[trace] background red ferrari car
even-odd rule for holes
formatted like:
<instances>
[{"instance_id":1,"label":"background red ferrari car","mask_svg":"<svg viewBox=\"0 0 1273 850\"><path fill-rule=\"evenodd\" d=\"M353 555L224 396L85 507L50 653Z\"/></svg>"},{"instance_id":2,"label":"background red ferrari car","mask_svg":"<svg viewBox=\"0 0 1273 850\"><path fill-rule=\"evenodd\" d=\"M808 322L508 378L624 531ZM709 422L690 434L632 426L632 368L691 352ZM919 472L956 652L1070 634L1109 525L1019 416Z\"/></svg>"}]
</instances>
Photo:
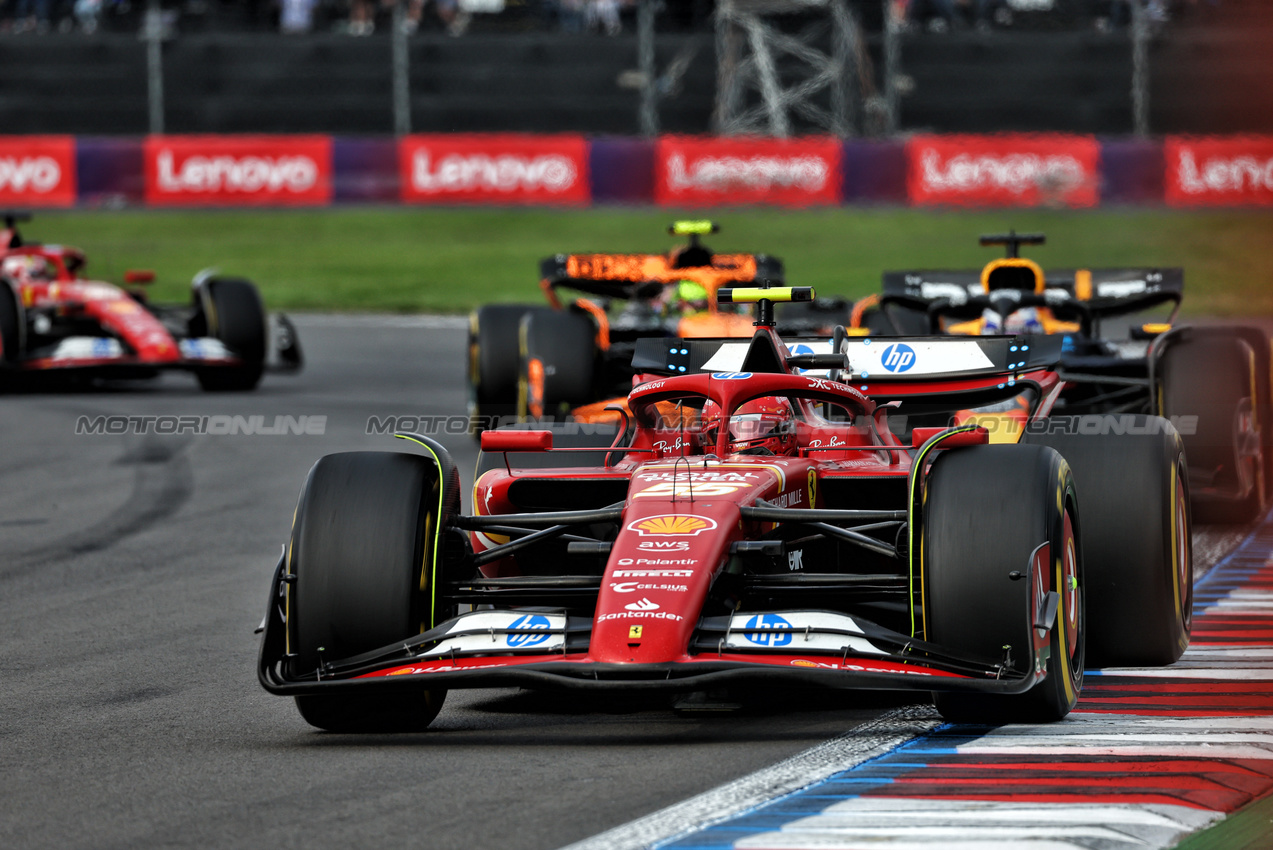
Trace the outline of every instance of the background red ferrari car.
<instances>
[{"instance_id":1,"label":"background red ferrari car","mask_svg":"<svg viewBox=\"0 0 1273 850\"><path fill-rule=\"evenodd\" d=\"M154 280L151 271L130 271L124 276L129 289L85 277L86 259L82 251L68 246L25 241L16 224L29 219L28 214L4 213L5 228L0 233L0 381L35 372L113 378L147 378L165 369L191 370L205 390L250 390L258 384L267 365L272 331L259 292L251 282L207 271L194 277L190 305L161 305L150 302L142 286ZM281 313L274 318L274 346L282 369L295 370L302 364L294 327Z\"/></svg>"}]
</instances>

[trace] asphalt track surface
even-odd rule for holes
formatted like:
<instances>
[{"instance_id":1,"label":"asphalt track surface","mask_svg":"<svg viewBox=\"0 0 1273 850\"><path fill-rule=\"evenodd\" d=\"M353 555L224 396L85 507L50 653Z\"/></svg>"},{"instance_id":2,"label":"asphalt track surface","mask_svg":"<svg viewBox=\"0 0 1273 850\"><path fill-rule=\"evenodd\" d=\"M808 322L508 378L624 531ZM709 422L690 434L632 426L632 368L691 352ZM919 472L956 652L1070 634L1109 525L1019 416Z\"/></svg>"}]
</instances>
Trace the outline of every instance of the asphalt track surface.
<instances>
[{"instance_id":1,"label":"asphalt track surface","mask_svg":"<svg viewBox=\"0 0 1273 850\"><path fill-rule=\"evenodd\" d=\"M268 376L255 394L205 394L187 374L104 388L17 392L0 400L0 848L281 847L559 848L722 785L855 729L915 699L884 694L772 694L747 700L741 712L678 714L665 704L500 690L453 692L428 733L382 737L333 736L307 727L288 700L266 694L255 681L256 625L263 613L267 584L307 469L322 454L352 450L404 450L404 444L366 433L367 418L463 412L463 332L455 321L317 316L297 319L308 362L301 376ZM80 416L227 416L326 418L322 435L75 434ZM466 436L443 437L463 470L471 470L476 451ZM1228 539L1211 536L1205 544L1220 552Z\"/></svg>"}]
</instances>

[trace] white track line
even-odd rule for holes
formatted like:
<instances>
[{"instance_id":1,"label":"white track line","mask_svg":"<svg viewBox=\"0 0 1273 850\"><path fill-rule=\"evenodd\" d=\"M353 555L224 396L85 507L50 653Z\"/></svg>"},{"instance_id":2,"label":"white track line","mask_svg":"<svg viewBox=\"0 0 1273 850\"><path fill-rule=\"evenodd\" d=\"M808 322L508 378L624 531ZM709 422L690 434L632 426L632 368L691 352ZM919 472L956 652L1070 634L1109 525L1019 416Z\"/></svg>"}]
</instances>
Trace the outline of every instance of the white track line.
<instances>
[{"instance_id":1,"label":"white track line","mask_svg":"<svg viewBox=\"0 0 1273 850\"><path fill-rule=\"evenodd\" d=\"M890 711L878 718L772 766L636 820L571 845L562 850L639 850L712 825L806 787L883 754L912 739L935 729L941 722L932 706L914 706Z\"/></svg>"}]
</instances>

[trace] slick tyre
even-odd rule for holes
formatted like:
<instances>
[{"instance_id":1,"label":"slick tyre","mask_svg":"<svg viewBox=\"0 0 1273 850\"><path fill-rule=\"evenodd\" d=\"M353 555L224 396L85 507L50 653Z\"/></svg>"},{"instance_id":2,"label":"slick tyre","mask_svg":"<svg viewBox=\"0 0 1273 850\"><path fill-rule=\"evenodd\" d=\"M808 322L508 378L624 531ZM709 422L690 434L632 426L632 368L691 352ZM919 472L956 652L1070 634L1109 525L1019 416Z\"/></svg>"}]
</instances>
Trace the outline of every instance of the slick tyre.
<instances>
[{"instance_id":1,"label":"slick tyre","mask_svg":"<svg viewBox=\"0 0 1273 850\"><path fill-rule=\"evenodd\" d=\"M264 307L257 288L247 280L231 278L216 278L204 284L200 306L207 335L216 338L241 360L241 364L233 367L208 368L197 370L196 375L202 388L209 391L244 391L254 389L260 381L264 370L268 334Z\"/></svg>"},{"instance_id":2,"label":"slick tyre","mask_svg":"<svg viewBox=\"0 0 1273 850\"><path fill-rule=\"evenodd\" d=\"M1022 443L1054 447L1070 464L1083 512L1082 552L1086 583L1087 661L1091 666L1165 666L1177 660L1189 644L1193 595L1191 529L1186 453L1181 438L1169 421L1159 417L1125 414L1050 418L1022 436Z\"/></svg>"},{"instance_id":3,"label":"slick tyre","mask_svg":"<svg viewBox=\"0 0 1273 850\"><path fill-rule=\"evenodd\" d=\"M518 415L522 421L565 421L574 407L593 401L597 354L595 338L596 330L590 318L580 313L557 311L536 311L523 317L519 329L520 363L518 385Z\"/></svg>"},{"instance_id":4,"label":"slick tyre","mask_svg":"<svg viewBox=\"0 0 1273 850\"><path fill-rule=\"evenodd\" d=\"M471 313L469 322L467 375L470 431L475 437L488 427L496 427L504 420L510 421L517 415L518 330L523 315L540 308L517 304L501 304L481 307Z\"/></svg>"},{"instance_id":5,"label":"slick tyre","mask_svg":"<svg viewBox=\"0 0 1273 850\"><path fill-rule=\"evenodd\" d=\"M311 470L298 502L288 553L287 571L297 577L288 587L287 614L290 678L314 678L323 665L406 640L432 627L446 605L438 596L437 566L445 555L437 551L437 531L459 507L459 479L448 457L438 458L444 468L419 455L379 452L356 452L325 456ZM423 731L440 710L446 691L382 687L365 692L296 696L297 709L309 724L333 732Z\"/></svg>"},{"instance_id":6,"label":"slick tyre","mask_svg":"<svg viewBox=\"0 0 1273 850\"><path fill-rule=\"evenodd\" d=\"M0 390L4 389L12 378L9 372L15 368L21 356L22 346L21 334L22 328L22 319L16 298L11 287L7 282L0 280Z\"/></svg>"},{"instance_id":7,"label":"slick tyre","mask_svg":"<svg viewBox=\"0 0 1273 850\"><path fill-rule=\"evenodd\" d=\"M1014 678L1034 672L1036 658L1042 659L1046 676L1025 693L1013 695L941 692L933 694L939 712L950 721L986 723L1058 721L1075 706L1082 683L1084 656L1083 578L1074 480L1064 459L1054 450L1041 446L998 445L958 449L939 456L932 467L923 519L923 558L922 611L926 638L943 647L994 661L1011 656ZM1052 605L1056 612L1043 633L1036 627Z\"/></svg>"},{"instance_id":8,"label":"slick tyre","mask_svg":"<svg viewBox=\"0 0 1273 850\"><path fill-rule=\"evenodd\" d=\"M1182 435L1188 464L1195 519L1205 523L1247 523L1257 518L1264 508L1263 491L1264 461L1259 431L1256 356L1249 343L1234 334L1187 330L1184 337L1168 346L1157 363L1161 415L1194 426Z\"/></svg>"}]
</instances>

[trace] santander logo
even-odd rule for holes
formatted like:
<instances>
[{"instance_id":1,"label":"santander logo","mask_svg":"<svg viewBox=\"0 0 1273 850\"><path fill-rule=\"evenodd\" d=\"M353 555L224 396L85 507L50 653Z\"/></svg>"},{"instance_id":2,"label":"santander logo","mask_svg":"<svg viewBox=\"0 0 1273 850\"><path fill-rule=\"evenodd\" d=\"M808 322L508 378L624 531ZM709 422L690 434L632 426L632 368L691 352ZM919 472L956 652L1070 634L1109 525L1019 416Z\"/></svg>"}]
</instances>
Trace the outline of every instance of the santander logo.
<instances>
[{"instance_id":1,"label":"santander logo","mask_svg":"<svg viewBox=\"0 0 1273 850\"><path fill-rule=\"evenodd\" d=\"M1181 191L1191 194L1253 190L1273 191L1273 157L1262 160L1254 156L1244 155L1229 157L1214 156L1206 159L1199 165L1192 149L1186 147L1180 150L1177 166L1177 175Z\"/></svg>"},{"instance_id":2,"label":"santander logo","mask_svg":"<svg viewBox=\"0 0 1273 850\"><path fill-rule=\"evenodd\" d=\"M301 155L272 157L251 155L239 157L224 155L207 157L198 155L190 156L181 161L178 167L172 150L164 149L157 154L157 181L160 191L173 193L262 192L305 192L313 189L319 178L319 165L310 157Z\"/></svg>"},{"instance_id":3,"label":"santander logo","mask_svg":"<svg viewBox=\"0 0 1273 850\"><path fill-rule=\"evenodd\" d=\"M1089 178L1081 162L1071 155L1006 154L1002 156L961 154L951 157L943 163L939 151L926 149L921 152L921 177L925 190L936 192L966 192L986 188L1005 190L1018 195L1030 190L1043 188L1055 191L1066 191L1084 184Z\"/></svg>"},{"instance_id":4,"label":"santander logo","mask_svg":"<svg viewBox=\"0 0 1273 850\"><path fill-rule=\"evenodd\" d=\"M32 191L38 193L47 193L57 188L62 180L62 170L56 161L49 156L15 157L0 157L0 190L10 190L16 192Z\"/></svg>"},{"instance_id":5,"label":"santander logo","mask_svg":"<svg viewBox=\"0 0 1273 850\"><path fill-rule=\"evenodd\" d=\"M826 186L831 174L831 166L825 159L815 156L768 156L740 157L736 156L702 157L687 164L684 154L674 153L667 158L667 182L672 191L685 191L689 190L723 192L738 190L764 191L773 189L796 188L812 192L820 191Z\"/></svg>"},{"instance_id":6,"label":"santander logo","mask_svg":"<svg viewBox=\"0 0 1273 850\"><path fill-rule=\"evenodd\" d=\"M483 190L507 193L542 190L558 193L571 189L579 178L573 160L560 154L547 154L536 156L501 155L492 157L485 154L449 154L434 162L427 150L418 150L413 154L411 176L413 189L420 192L431 193Z\"/></svg>"}]
</instances>

